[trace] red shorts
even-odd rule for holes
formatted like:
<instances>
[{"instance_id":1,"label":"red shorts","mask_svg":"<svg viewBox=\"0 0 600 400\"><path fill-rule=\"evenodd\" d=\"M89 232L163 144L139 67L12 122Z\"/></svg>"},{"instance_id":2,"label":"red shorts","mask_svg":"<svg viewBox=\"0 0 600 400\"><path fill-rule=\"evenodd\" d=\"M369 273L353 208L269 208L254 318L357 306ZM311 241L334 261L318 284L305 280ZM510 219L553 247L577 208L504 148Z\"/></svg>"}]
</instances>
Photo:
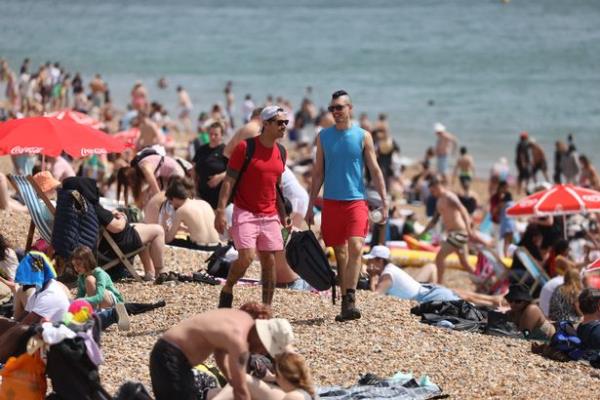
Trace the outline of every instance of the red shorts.
<instances>
[{"instance_id":1,"label":"red shorts","mask_svg":"<svg viewBox=\"0 0 600 400\"><path fill-rule=\"evenodd\" d=\"M345 244L349 237L366 237L369 225L368 216L368 208L366 200L352 200L348 201L324 199L321 220L321 231L324 242L328 246L337 246Z\"/></svg>"}]
</instances>

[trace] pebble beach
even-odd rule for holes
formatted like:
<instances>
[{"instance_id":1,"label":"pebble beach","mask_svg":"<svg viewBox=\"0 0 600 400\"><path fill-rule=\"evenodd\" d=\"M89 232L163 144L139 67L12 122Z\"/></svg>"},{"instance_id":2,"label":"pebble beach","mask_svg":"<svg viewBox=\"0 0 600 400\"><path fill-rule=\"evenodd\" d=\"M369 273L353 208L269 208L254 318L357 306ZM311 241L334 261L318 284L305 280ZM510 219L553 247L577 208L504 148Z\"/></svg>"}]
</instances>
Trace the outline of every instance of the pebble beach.
<instances>
[{"instance_id":1,"label":"pebble beach","mask_svg":"<svg viewBox=\"0 0 600 400\"><path fill-rule=\"evenodd\" d=\"M583 362L559 363L531 353L531 342L446 330L419 323L419 318L410 314L410 308L417 303L378 296L370 292L359 291L358 300L364 317L360 320L341 324L333 321L339 306L332 306L330 296L277 289L273 309L275 316L289 319L294 329L297 349L306 357L318 385L351 385L363 374L370 372L382 377L391 376L399 371L412 373L418 378L425 374L453 399L597 399L600 385L600 372ZM169 282L160 286L147 283L117 283L118 288L129 302L150 302L165 299L167 306L149 313L131 317L131 331L121 332L115 327L110 328L102 335L102 347L106 362L100 368L102 383L113 394L125 380L140 381L150 390L148 359L153 345L163 332L183 319L216 307L220 287L203 284ZM187 273L201 269L208 254L167 247L165 261L166 269ZM0 223L6 235L17 246L24 246L30 221L27 215L0 210ZM234 306L260 299L260 287L236 287ZM449 276L449 286L468 285L464 273L452 270ZM258 277L256 265L248 275Z\"/></svg>"}]
</instances>

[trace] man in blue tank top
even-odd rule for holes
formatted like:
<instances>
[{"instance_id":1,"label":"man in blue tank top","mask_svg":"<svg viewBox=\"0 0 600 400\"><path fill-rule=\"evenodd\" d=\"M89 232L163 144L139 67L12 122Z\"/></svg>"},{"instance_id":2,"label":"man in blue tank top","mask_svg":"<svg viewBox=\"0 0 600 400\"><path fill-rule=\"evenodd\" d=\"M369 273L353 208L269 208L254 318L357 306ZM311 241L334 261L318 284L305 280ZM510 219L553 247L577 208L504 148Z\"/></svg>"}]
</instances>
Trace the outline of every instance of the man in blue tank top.
<instances>
[{"instance_id":1,"label":"man in blue tank top","mask_svg":"<svg viewBox=\"0 0 600 400\"><path fill-rule=\"evenodd\" d=\"M377 163L372 137L370 133L353 124L351 120L352 105L350 97L347 92L341 90L333 93L329 108L336 124L321 131L317 139L317 152L313 173L309 204L306 220L309 225L313 223L313 205L323 185L323 206L321 222L321 232L326 245L334 248L342 297L341 313L335 317L338 322L358 319L362 316L355 304L355 293L361 267L361 255L368 229L368 210L364 182L364 163L368 167L377 191L382 199L382 219L379 223L385 224L388 216L388 208L386 191L383 175Z\"/></svg>"}]
</instances>

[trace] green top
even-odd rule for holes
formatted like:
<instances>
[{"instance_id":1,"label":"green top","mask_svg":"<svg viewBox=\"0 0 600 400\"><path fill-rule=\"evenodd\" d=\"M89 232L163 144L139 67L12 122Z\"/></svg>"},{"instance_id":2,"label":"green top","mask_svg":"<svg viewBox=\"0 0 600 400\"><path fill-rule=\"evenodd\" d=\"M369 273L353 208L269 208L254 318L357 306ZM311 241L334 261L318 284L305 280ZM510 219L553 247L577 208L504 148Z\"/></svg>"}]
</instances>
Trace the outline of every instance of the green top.
<instances>
[{"instance_id":1,"label":"green top","mask_svg":"<svg viewBox=\"0 0 600 400\"><path fill-rule=\"evenodd\" d=\"M94 306L98 306L104 298L106 290L110 291L114 296L117 303L123 303L124 301L122 296L118 290L114 285L109 275L100 267L96 267L91 273L96 279L96 294L93 296L85 297L86 292L85 289L85 281L86 275L81 273L78 277L77 284L78 289L76 298L82 298L90 303Z\"/></svg>"}]
</instances>

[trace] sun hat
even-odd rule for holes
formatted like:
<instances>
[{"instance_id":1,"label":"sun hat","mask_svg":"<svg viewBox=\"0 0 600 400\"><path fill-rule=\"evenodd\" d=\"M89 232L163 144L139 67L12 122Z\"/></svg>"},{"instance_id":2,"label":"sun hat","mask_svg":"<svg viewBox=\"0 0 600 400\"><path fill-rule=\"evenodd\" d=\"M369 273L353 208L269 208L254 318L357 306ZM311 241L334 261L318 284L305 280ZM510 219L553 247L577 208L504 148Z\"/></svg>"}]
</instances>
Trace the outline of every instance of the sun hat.
<instances>
[{"instance_id":1,"label":"sun hat","mask_svg":"<svg viewBox=\"0 0 600 400\"><path fill-rule=\"evenodd\" d=\"M446 130L446 128L442 123L438 122L434 124L434 131L437 132L445 132Z\"/></svg>"},{"instance_id":2,"label":"sun hat","mask_svg":"<svg viewBox=\"0 0 600 400\"><path fill-rule=\"evenodd\" d=\"M272 105L273 106L268 106L264 108L261 112L260 116L262 121L266 121L271 119L275 117L279 112L285 113L284 109L278 106Z\"/></svg>"},{"instance_id":3,"label":"sun hat","mask_svg":"<svg viewBox=\"0 0 600 400\"><path fill-rule=\"evenodd\" d=\"M285 352L292 343L294 339L292 328L289 322L285 319L276 318L278 319L259 319L255 320L256 331L262 343L269 354L273 357Z\"/></svg>"},{"instance_id":4,"label":"sun hat","mask_svg":"<svg viewBox=\"0 0 600 400\"><path fill-rule=\"evenodd\" d=\"M33 179L38 186L42 192L47 192L51 190L56 189L62 183L56 179L54 177L50 171L43 171L36 173L33 177Z\"/></svg>"},{"instance_id":5,"label":"sun hat","mask_svg":"<svg viewBox=\"0 0 600 400\"><path fill-rule=\"evenodd\" d=\"M522 301L531 302L532 298L527 287L521 284L514 284L509 286L509 292L505 296L506 300L511 301Z\"/></svg>"},{"instance_id":6,"label":"sun hat","mask_svg":"<svg viewBox=\"0 0 600 400\"><path fill-rule=\"evenodd\" d=\"M386 260L390 259L391 254L389 248L385 246L381 245L376 245L371 249L370 253L363 256L363 258L368 260L370 259L379 258L386 259Z\"/></svg>"}]
</instances>

